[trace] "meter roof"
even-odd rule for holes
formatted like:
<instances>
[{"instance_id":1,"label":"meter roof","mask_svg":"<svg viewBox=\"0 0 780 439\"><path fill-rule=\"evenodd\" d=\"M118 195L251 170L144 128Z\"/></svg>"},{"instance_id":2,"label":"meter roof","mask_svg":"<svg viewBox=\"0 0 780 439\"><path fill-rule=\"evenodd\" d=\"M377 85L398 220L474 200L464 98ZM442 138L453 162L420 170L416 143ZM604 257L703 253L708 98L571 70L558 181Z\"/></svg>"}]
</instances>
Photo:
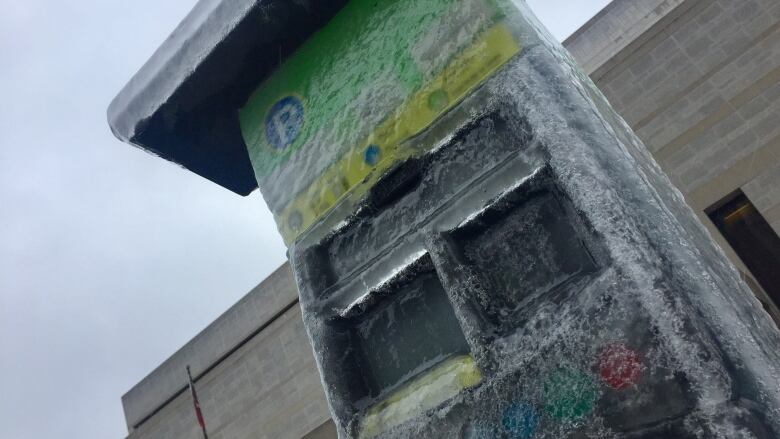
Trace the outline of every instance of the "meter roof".
<instances>
[{"instance_id":1,"label":"meter roof","mask_svg":"<svg viewBox=\"0 0 780 439\"><path fill-rule=\"evenodd\" d=\"M239 125L238 111L245 103L254 89L310 36L320 28L343 7L347 0L201 0L110 104L108 111L109 124L116 137L183 167L243 196L258 187Z\"/></svg>"}]
</instances>

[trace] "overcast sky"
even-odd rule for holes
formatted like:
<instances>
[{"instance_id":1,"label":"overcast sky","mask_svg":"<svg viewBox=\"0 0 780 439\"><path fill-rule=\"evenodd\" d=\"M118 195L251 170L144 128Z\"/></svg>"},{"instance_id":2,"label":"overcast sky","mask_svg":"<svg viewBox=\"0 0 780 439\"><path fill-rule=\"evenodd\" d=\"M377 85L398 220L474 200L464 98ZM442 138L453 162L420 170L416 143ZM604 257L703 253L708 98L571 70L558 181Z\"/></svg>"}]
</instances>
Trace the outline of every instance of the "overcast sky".
<instances>
[{"instance_id":1,"label":"overcast sky","mask_svg":"<svg viewBox=\"0 0 780 439\"><path fill-rule=\"evenodd\" d=\"M243 198L160 159L114 140L104 117L108 103L193 6L195 0L0 0L0 251L0 436L4 439L123 439L127 433L119 397L285 261L285 249L258 194ZM533 9L558 38L565 38L607 4L609 0L530 0Z\"/></svg>"}]
</instances>

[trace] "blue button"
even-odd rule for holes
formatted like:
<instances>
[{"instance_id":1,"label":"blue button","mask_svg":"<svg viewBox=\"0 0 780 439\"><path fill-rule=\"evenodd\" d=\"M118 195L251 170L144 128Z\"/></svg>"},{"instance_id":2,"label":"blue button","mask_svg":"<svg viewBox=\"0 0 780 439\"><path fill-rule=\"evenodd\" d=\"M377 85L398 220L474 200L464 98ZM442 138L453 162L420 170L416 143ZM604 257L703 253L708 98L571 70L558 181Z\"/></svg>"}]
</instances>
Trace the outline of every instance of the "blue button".
<instances>
[{"instance_id":1,"label":"blue button","mask_svg":"<svg viewBox=\"0 0 780 439\"><path fill-rule=\"evenodd\" d=\"M301 100L294 96L287 96L276 103L271 107L265 120L265 132L268 143L276 150L283 150L294 142L300 134L304 119L304 109Z\"/></svg>"},{"instance_id":2,"label":"blue button","mask_svg":"<svg viewBox=\"0 0 780 439\"><path fill-rule=\"evenodd\" d=\"M504 411L502 423L510 439L531 439L536 432L539 422L539 417L534 408L528 404L522 403L513 403Z\"/></svg>"},{"instance_id":3,"label":"blue button","mask_svg":"<svg viewBox=\"0 0 780 439\"><path fill-rule=\"evenodd\" d=\"M373 166L380 162L381 154L381 149L378 145L372 144L367 147L364 154L364 160L367 165Z\"/></svg>"}]
</instances>

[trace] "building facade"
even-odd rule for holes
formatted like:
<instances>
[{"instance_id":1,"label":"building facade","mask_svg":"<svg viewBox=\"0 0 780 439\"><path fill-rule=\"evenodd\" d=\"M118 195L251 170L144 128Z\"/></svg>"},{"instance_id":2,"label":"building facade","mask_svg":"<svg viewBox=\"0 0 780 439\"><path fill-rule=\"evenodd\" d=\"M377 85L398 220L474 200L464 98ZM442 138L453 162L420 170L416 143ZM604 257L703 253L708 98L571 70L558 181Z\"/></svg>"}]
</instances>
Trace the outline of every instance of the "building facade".
<instances>
[{"instance_id":1,"label":"building facade","mask_svg":"<svg viewBox=\"0 0 780 439\"><path fill-rule=\"evenodd\" d=\"M777 264L780 259L780 80L780 3L770 0L615 0L564 43L625 120L631 125L742 274L768 312L778 320L780 299ZM175 438L198 438L200 433L186 386L185 366L190 365L196 380L201 403L211 439L246 438L335 438L314 360L302 322L295 285L289 267L283 266L122 397L130 439Z\"/></svg>"}]
</instances>

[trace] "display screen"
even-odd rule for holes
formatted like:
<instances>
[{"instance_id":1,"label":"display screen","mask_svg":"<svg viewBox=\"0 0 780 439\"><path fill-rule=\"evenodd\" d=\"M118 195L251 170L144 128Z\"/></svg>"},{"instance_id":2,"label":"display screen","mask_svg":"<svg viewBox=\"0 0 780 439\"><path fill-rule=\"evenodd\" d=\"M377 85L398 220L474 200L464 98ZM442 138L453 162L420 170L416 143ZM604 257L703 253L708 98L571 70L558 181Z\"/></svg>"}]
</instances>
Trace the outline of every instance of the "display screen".
<instances>
[{"instance_id":1,"label":"display screen","mask_svg":"<svg viewBox=\"0 0 780 439\"><path fill-rule=\"evenodd\" d=\"M376 396L411 379L452 356L469 352L468 346L446 294L434 272L426 272L410 281L392 288L387 299L351 322L363 362L360 368L371 388L372 395Z\"/></svg>"},{"instance_id":2,"label":"display screen","mask_svg":"<svg viewBox=\"0 0 780 439\"><path fill-rule=\"evenodd\" d=\"M563 288L572 281L596 270L596 265L574 223L573 210L564 208L564 202L551 191L541 190L528 194L508 208L500 212L493 212L481 221L481 227L472 227L457 234L466 262L475 268L486 285L490 300L481 305L485 314L504 331L512 329L514 317L530 302L543 295L548 295Z\"/></svg>"}]
</instances>

